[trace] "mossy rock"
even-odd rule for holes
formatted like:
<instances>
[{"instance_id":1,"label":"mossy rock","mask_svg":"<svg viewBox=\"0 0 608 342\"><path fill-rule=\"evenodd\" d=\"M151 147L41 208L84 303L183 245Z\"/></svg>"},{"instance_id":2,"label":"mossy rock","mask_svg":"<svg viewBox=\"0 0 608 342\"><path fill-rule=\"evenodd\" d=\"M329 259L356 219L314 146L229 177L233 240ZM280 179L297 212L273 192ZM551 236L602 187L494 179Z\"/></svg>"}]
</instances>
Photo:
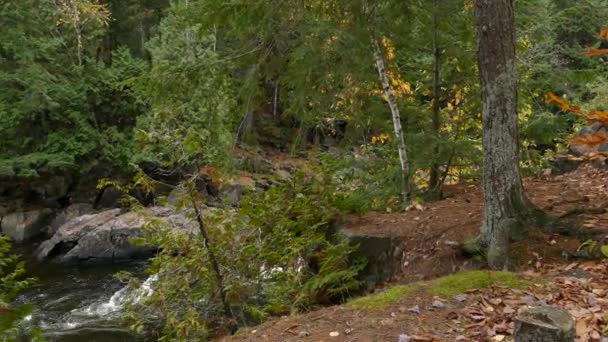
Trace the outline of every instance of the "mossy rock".
<instances>
[{"instance_id":1,"label":"mossy rock","mask_svg":"<svg viewBox=\"0 0 608 342\"><path fill-rule=\"evenodd\" d=\"M396 304L406 296L420 287L414 283L410 285L401 285L392 287L376 294L354 299L349 303L354 309L366 310L381 309L389 305Z\"/></svg>"},{"instance_id":2,"label":"mossy rock","mask_svg":"<svg viewBox=\"0 0 608 342\"><path fill-rule=\"evenodd\" d=\"M431 282L428 288L430 294L442 297L449 297L457 294L461 294L474 289L483 289L495 285L503 286L513 288L523 288L527 286L528 282L518 277L516 274L508 272L488 271L479 270L477 271L463 272L450 275L437 279Z\"/></svg>"}]
</instances>

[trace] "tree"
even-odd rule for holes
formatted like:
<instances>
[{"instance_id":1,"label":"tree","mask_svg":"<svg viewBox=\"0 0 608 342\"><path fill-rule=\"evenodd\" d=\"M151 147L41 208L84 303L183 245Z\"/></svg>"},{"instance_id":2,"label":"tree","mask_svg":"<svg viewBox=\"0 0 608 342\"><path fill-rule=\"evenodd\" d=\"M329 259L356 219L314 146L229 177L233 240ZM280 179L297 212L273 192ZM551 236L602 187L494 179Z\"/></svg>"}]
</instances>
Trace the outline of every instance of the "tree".
<instances>
[{"instance_id":1,"label":"tree","mask_svg":"<svg viewBox=\"0 0 608 342\"><path fill-rule=\"evenodd\" d=\"M482 102L483 140L483 167L484 217L478 244L487 251L488 264L493 268L499 269L508 267L508 258L509 244L512 232L529 220L532 207L524 193L519 166L519 140L517 107L518 101L518 84L516 71L515 40L514 0L478 0L475 5L478 51L478 61Z\"/></svg>"}]
</instances>

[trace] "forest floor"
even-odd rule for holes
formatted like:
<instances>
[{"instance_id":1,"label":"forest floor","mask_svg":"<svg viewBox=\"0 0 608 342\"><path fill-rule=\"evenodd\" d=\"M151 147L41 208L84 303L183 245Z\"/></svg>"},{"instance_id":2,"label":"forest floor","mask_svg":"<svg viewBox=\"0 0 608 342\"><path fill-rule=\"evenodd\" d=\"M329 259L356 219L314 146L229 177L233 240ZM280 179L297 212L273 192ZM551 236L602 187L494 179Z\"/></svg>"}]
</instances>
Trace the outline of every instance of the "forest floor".
<instances>
[{"instance_id":1,"label":"forest floor","mask_svg":"<svg viewBox=\"0 0 608 342\"><path fill-rule=\"evenodd\" d=\"M399 237L403 242L405 254L403 272L368 296L352 300L346 304L323 308L304 314L273 319L258 327L242 328L237 335L222 339L228 341L397 341L462 341L512 341L513 319L518 311L529 306L552 305L566 308L577 319L576 328L579 341L601 341L607 324L605 315L608 311L608 262L578 259L572 257L583 242L579 237L545 233L532 229L528 238L514 243L512 247L514 273L480 271L482 263L463 257L454 245L479 233L482 217L482 199L479 185L473 184L446 187L444 200L426 203L412 210L400 213L371 213L347 218L347 229L369 235ZM608 236L608 172L583 165L576 171L559 176L546 175L525 179L526 192L533 203L552 215L575 223L596 236Z\"/></svg>"}]
</instances>

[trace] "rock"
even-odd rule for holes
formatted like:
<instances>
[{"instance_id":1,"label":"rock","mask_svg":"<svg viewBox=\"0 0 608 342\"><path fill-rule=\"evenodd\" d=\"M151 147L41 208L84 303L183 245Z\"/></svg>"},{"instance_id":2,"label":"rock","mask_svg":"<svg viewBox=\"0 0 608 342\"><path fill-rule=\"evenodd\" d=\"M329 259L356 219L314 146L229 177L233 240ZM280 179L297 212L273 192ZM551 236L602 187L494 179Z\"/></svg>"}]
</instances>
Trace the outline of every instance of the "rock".
<instances>
[{"instance_id":1,"label":"rock","mask_svg":"<svg viewBox=\"0 0 608 342\"><path fill-rule=\"evenodd\" d=\"M599 169L608 169L608 159L604 157L600 157L598 158L594 158L592 161L591 165L596 168Z\"/></svg>"},{"instance_id":2,"label":"rock","mask_svg":"<svg viewBox=\"0 0 608 342\"><path fill-rule=\"evenodd\" d=\"M516 342L575 342L575 327L574 320L570 314L564 309L556 307L538 307L522 311L515 319L514 337Z\"/></svg>"},{"instance_id":3,"label":"rock","mask_svg":"<svg viewBox=\"0 0 608 342\"><path fill-rule=\"evenodd\" d=\"M582 137L583 136L590 135L594 134L602 128L602 124L598 122L594 122L592 125L583 127L584 128L580 129L577 135Z\"/></svg>"},{"instance_id":4,"label":"rock","mask_svg":"<svg viewBox=\"0 0 608 342\"><path fill-rule=\"evenodd\" d=\"M243 186L239 184L233 184L235 185L230 185L221 190L219 198L225 203L231 206L237 206L240 202L243 196L244 192Z\"/></svg>"},{"instance_id":5,"label":"rock","mask_svg":"<svg viewBox=\"0 0 608 342\"><path fill-rule=\"evenodd\" d=\"M410 342L412 340L411 336L404 334L402 334L398 336L398 342Z\"/></svg>"},{"instance_id":6,"label":"rock","mask_svg":"<svg viewBox=\"0 0 608 342\"><path fill-rule=\"evenodd\" d=\"M39 181L33 182L30 186L32 191L36 194L38 199L40 199L44 205L53 206L58 207L61 199L67 196L70 185L70 183L67 177L57 176L52 176L47 178L43 176Z\"/></svg>"},{"instance_id":7,"label":"rock","mask_svg":"<svg viewBox=\"0 0 608 342\"><path fill-rule=\"evenodd\" d=\"M446 307L446 305L442 302L438 300L434 300L432 303L432 308L438 309L442 309Z\"/></svg>"},{"instance_id":8,"label":"rock","mask_svg":"<svg viewBox=\"0 0 608 342\"><path fill-rule=\"evenodd\" d=\"M1 225L2 233L10 237L14 241L20 243L39 235L42 231L43 227L47 224L49 219L52 214L52 210L46 208L44 209L27 211L25 212L18 212L9 214L2 217Z\"/></svg>"},{"instance_id":9,"label":"rock","mask_svg":"<svg viewBox=\"0 0 608 342\"><path fill-rule=\"evenodd\" d=\"M561 272L560 275L562 276L571 277L579 279L589 279L593 277L593 275L591 272L578 268L574 268Z\"/></svg>"},{"instance_id":10,"label":"rock","mask_svg":"<svg viewBox=\"0 0 608 342\"><path fill-rule=\"evenodd\" d=\"M50 223L46 228L46 233L50 236L54 235L57 230L63 225L67 222L80 216L93 212L93 205L86 203L75 203L62 210L58 212Z\"/></svg>"},{"instance_id":11,"label":"rock","mask_svg":"<svg viewBox=\"0 0 608 342\"><path fill-rule=\"evenodd\" d=\"M574 155L577 156L583 156L596 152L596 148L592 146L584 144L571 144L569 148L569 152Z\"/></svg>"},{"instance_id":12,"label":"rock","mask_svg":"<svg viewBox=\"0 0 608 342\"><path fill-rule=\"evenodd\" d=\"M80 216L67 222L59 228L52 238L42 243L36 251L36 255L39 260L57 257L58 261L63 262L102 261L111 261L147 255L156 249L149 247L136 246L129 242L130 238L143 236L143 226L149 217L163 218L171 228L194 234L198 232L196 224L182 213L177 213L172 209L161 207L146 208L144 215L133 212L124 212L120 209L110 209L99 213Z\"/></svg>"},{"instance_id":13,"label":"rock","mask_svg":"<svg viewBox=\"0 0 608 342\"><path fill-rule=\"evenodd\" d=\"M282 181L291 181L293 177L292 178L292 174L288 171L284 169L278 169L280 170L276 170L275 174L277 175L278 179L280 179Z\"/></svg>"},{"instance_id":14,"label":"rock","mask_svg":"<svg viewBox=\"0 0 608 342\"><path fill-rule=\"evenodd\" d=\"M298 337L300 338L304 338L310 336L310 333L307 331L301 331L298 333Z\"/></svg>"},{"instance_id":15,"label":"rock","mask_svg":"<svg viewBox=\"0 0 608 342\"><path fill-rule=\"evenodd\" d=\"M598 149L598 153L599 152L607 153L608 151L608 142L605 142L599 145L597 151Z\"/></svg>"},{"instance_id":16,"label":"rock","mask_svg":"<svg viewBox=\"0 0 608 342\"><path fill-rule=\"evenodd\" d=\"M362 280L367 284L368 290L374 288L376 284L389 280L401 270L402 255L401 242L398 238L373 236L351 231L343 228L339 233L346 238L351 245L358 245L359 247L351 256L352 260L356 260L362 257L367 260L367 264L365 268L361 273Z\"/></svg>"},{"instance_id":17,"label":"rock","mask_svg":"<svg viewBox=\"0 0 608 342\"><path fill-rule=\"evenodd\" d=\"M456 294L458 295L454 295L453 298L455 300L462 303L463 302L464 302L468 299L468 295L464 294Z\"/></svg>"},{"instance_id":18,"label":"rock","mask_svg":"<svg viewBox=\"0 0 608 342\"><path fill-rule=\"evenodd\" d=\"M120 200L123 198L124 194L114 186L108 186L103 188L95 200L94 205L93 205L95 209L112 208L116 208L120 207Z\"/></svg>"},{"instance_id":19,"label":"rock","mask_svg":"<svg viewBox=\"0 0 608 342\"><path fill-rule=\"evenodd\" d=\"M558 154L548 161L554 171L553 174L558 175L574 171L585 161L581 158L573 158L567 155L563 154Z\"/></svg>"}]
</instances>

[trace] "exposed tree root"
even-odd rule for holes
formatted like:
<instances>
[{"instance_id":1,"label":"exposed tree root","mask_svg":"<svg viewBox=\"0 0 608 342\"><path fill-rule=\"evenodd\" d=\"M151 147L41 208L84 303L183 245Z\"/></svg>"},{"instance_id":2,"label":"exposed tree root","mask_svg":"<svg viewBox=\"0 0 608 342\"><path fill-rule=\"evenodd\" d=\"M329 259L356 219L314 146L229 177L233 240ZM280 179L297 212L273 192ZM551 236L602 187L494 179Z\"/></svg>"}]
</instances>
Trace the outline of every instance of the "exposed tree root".
<instances>
[{"instance_id":1,"label":"exposed tree root","mask_svg":"<svg viewBox=\"0 0 608 342\"><path fill-rule=\"evenodd\" d=\"M559 219L563 219L568 217L580 215L585 214L601 214L605 213L608 207L608 202L596 207L578 207L574 208L563 214L559 216Z\"/></svg>"}]
</instances>

